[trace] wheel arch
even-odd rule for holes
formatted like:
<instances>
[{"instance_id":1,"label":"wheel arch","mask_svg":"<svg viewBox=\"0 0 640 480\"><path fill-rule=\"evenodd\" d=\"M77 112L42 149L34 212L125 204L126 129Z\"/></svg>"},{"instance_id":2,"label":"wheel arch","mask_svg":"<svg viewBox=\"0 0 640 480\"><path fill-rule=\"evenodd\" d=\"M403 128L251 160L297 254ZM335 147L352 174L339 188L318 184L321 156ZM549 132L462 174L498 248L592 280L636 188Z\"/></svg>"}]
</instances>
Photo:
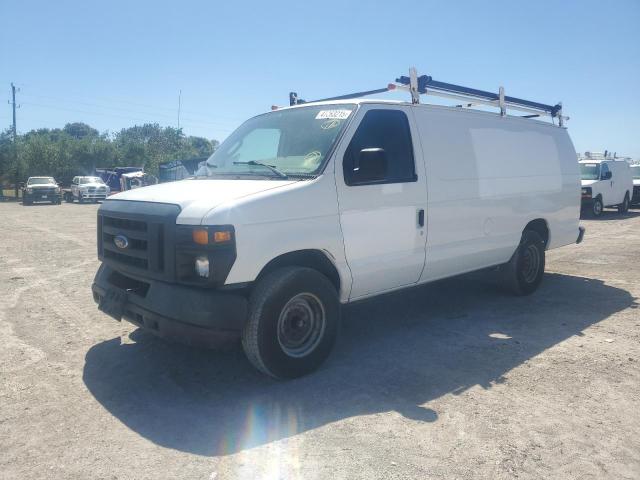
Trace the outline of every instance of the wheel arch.
<instances>
[{"instance_id":1,"label":"wheel arch","mask_svg":"<svg viewBox=\"0 0 640 480\"><path fill-rule=\"evenodd\" d=\"M549 244L550 236L550 231L548 223L545 219L541 218L536 219L532 220L525 225L523 232L527 230L533 231L539 234L543 240L546 249Z\"/></svg>"},{"instance_id":2,"label":"wheel arch","mask_svg":"<svg viewBox=\"0 0 640 480\"><path fill-rule=\"evenodd\" d=\"M261 270L256 278L256 282L265 275L279 268L291 266L305 267L315 269L327 277L336 289L336 291L340 296L342 283L339 272L334 263L326 252L316 249L306 249L302 250L298 250L285 253L278 256L269 261Z\"/></svg>"}]
</instances>

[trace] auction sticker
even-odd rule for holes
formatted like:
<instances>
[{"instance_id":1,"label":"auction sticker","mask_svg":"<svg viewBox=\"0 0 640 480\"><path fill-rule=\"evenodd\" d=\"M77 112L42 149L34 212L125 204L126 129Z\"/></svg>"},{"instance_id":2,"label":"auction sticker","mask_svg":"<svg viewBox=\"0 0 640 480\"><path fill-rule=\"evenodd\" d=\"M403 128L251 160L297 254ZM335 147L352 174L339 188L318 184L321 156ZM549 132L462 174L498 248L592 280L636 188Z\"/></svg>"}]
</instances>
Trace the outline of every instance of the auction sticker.
<instances>
[{"instance_id":1,"label":"auction sticker","mask_svg":"<svg viewBox=\"0 0 640 480\"><path fill-rule=\"evenodd\" d=\"M319 111L315 118L318 119L336 119L340 120L348 118L348 117L352 110L340 109L335 109L333 110L323 110Z\"/></svg>"}]
</instances>

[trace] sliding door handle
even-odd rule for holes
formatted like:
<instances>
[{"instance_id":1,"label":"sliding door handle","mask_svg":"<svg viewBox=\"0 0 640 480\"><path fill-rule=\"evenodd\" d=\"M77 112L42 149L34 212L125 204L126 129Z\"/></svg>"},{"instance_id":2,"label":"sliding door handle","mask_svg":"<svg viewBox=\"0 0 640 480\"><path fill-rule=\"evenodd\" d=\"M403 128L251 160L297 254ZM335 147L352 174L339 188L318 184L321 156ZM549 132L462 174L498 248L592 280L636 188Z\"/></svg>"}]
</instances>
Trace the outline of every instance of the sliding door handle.
<instances>
[{"instance_id":1,"label":"sliding door handle","mask_svg":"<svg viewBox=\"0 0 640 480\"><path fill-rule=\"evenodd\" d=\"M419 227L424 227L425 214L424 209L419 209L418 212L418 223Z\"/></svg>"}]
</instances>

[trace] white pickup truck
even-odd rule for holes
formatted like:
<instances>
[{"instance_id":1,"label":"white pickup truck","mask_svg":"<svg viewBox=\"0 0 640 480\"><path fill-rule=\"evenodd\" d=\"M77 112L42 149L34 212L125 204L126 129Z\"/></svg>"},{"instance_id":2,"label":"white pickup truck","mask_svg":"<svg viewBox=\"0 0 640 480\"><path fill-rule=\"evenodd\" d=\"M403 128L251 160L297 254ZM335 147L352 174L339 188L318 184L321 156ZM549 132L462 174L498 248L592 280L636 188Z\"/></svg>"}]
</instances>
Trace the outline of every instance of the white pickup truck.
<instances>
[{"instance_id":1,"label":"white pickup truck","mask_svg":"<svg viewBox=\"0 0 640 480\"><path fill-rule=\"evenodd\" d=\"M93 296L102 311L166 337L207 344L241 338L247 356L258 369L277 378L293 378L313 371L326 359L336 340L342 304L488 267L498 267L511 290L521 295L534 293L543 278L546 250L580 242L584 231L579 225L580 179L576 153L565 128L537 120L460 108L360 99L308 103L274 111L250 119L229 136L207 162L196 178L123 192L107 199L98 211L98 255L102 262L93 285Z\"/></svg>"},{"instance_id":2,"label":"white pickup truck","mask_svg":"<svg viewBox=\"0 0 640 480\"><path fill-rule=\"evenodd\" d=\"M110 192L109 188L100 177L94 176L77 176L73 178L70 189L66 189L64 192L64 198L66 202L73 203L75 199L80 203L91 202L95 202L99 200L105 200Z\"/></svg>"}]
</instances>

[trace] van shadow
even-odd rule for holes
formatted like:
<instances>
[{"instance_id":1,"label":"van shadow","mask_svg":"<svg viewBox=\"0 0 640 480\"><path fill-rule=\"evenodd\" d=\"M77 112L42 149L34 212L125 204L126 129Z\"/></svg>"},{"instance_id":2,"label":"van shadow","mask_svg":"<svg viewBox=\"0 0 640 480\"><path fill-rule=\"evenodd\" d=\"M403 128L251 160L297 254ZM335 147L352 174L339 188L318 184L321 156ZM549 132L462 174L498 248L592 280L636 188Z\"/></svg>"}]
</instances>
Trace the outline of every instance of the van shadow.
<instances>
[{"instance_id":1,"label":"van shadow","mask_svg":"<svg viewBox=\"0 0 640 480\"><path fill-rule=\"evenodd\" d=\"M620 213L615 209L604 209L599 217L595 217L587 213L581 212L580 220L604 221L623 220L626 219L640 217L640 211L629 210L625 213Z\"/></svg>"},{"instance_id":2,"label":"van shadow","mask_svg":"<svg viewBox=\"0 0 640 480\"><path fill-rule=\"evenodd\" d=\"M477 385L486 389L502 381L509 371L541 352L573 336L581 336L584 329L625 308L638 306L627 291L609 286L598 280L559 274L547 274L539 291L530 297L512 297L502 294L490 283L478 280L478 274L471 274L413 289L347 307L344 313L341 340L329 360L318 372L297 380L285 382L274 381L254 371L238 347L225 352L198 350L164 342L140 330L131 333L135 343L122 343L116 338L95 345L87 352L83 380L90 391L107 410L135 432L161 446L205 456L225 455L291 436L349 417L392 411L419 422L435 422L442 413L430 409L426 403L449 393L455 395Z\"/></svg>"}]
</instances>

